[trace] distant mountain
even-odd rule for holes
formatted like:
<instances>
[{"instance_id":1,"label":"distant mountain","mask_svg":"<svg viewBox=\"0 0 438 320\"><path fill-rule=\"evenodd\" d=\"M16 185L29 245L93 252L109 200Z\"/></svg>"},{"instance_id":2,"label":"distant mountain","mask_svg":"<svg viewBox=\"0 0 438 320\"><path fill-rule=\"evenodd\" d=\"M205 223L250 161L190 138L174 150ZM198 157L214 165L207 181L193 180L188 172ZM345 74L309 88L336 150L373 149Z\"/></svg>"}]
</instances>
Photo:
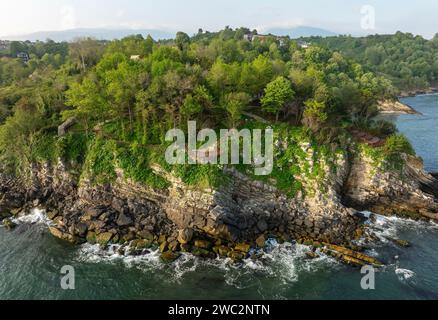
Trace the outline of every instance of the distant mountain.
<instances>
[{"instance_id":1,"label":"distant mountain","mask_svg":"<svg viewBox=\"0 0 438 320\"><path fill-rule=\"evenodd\" d=\"M306 26L297 26L299 27L287 28L272 28L265 31L264 33L269 33L280 36L290 36L291 38L295 38L315 36L319 36L323 37L334 36L338 35L337 33L327 30L319 28Z\"/></svg>"},{"instance_id":2,"label":"distant mountain","mask_svg":"<svg viewBox=\"0 0 438 320\"><path fill-rule=\"evenodd\" d=\"M169 39L174 38L176 33L161 30L147 29L114 29L100 28L88 29L82 28L80 29L75 29L60 31L45 31L37 32L25 35L9 36L1 37L5 40L9 40L26 41L26 40L35 41L39 40L42 41L49 39L59 42L64 41L70 41L79 37L92 37L101 40L109 40L120 39L127 36L135 34L141 34L146 37L149 33L155 40L164 39Z\"/></svg>"}]
</instances>

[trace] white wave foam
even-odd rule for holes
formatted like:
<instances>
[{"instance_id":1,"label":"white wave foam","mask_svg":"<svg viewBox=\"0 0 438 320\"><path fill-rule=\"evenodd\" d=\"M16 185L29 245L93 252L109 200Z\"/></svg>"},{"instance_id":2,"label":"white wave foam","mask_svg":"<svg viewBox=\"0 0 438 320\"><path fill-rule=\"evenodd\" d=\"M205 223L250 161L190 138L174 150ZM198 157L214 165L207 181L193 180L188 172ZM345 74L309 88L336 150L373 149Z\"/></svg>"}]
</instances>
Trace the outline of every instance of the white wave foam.
<instances>
[{"instance_id":1,"label":"white wave foam","mask_svg":"<svg viewBox=\"0 0 438 320\"><path fill-rule=\"evenodd\" d=\"M261 256L255 259L250 258L246 259L239 264L235 264L229 258L202 259L188 253L184 253L172 264L161 263L159 250L151 251L145 255L137 256L124 255L120 252L121 245L113 245L105 249L98 245L85 244L80 247L77 253L76 259L81 262L98 263L122 263L129 268L136 268L145 272L156 271L166 271L167 281L179 282L183 277L202 268L212 268L217 270L218 274L223 275L225 282L229 285L238 288L243 288L258 280L257 275L280 278L285 285L298 281L300 272L315 272L324 268L339 264L336 260L319 252L320 256L315 259L308 259L306 254L311 248L303 245L286 243L280 245L274 240L269 240L266 252L256 252Z\"/></svg>"},{"instance_id":2,"label":"white wave foam","mask_svg":"<svg viewBox=\"0 0 438 320\"><path fill-rule=\"evenodd\" d=\"M435 222L421 221L417 221L409 219L392 216L389 217L375 214L375 221L368 220L366 224L367 224L369 229L379 240L381 244L387 244L391 242L390 238L391 239L396 239L401 231L408 229L415 229L419 233L432 230L438 231L438 224Z\"/></svg>"},{"instance_id":3,"label":"white wave foam","mask_svg":"<svg viewBox=\"0 0 438 320\"><path fill-rule=\"evenodd\" d=\"M398 278L401 282L410 282L414 280L414 277L417 275L412 270L406 269L398 268L394 270Z\"/></svg>"},{"instance_id":4,"label":"white wave foam","mask_svg":"<svg viewBox=\"0 0 438 320\"><path fill-rule=\"evenodd\" d=\"M52 222L48 218L45 211L37 208L35 208L31 210L29 214L16 218L12 219L13 222L17 224L38 224L51 225Z\"/></svg>"},{"instance_id":5,"label":"white wave foam","mask_svg":"<svg viewBox=\"0 0 438 320\"><path fill-rule=\"evenodd\" d=\"M142 255L138 256L130 255L126 255L119 250L123 247L120 245L111 245L107 248L103 248L97 244L92 244L86 243L81 246L78 251L75 259L81 262L100 263L112 263L119 262L123 263L127 267L139 267L143 266L158 267L160 266L159 257L159 250L151 251L147 254Z\"/></svg>"}]
</instances>

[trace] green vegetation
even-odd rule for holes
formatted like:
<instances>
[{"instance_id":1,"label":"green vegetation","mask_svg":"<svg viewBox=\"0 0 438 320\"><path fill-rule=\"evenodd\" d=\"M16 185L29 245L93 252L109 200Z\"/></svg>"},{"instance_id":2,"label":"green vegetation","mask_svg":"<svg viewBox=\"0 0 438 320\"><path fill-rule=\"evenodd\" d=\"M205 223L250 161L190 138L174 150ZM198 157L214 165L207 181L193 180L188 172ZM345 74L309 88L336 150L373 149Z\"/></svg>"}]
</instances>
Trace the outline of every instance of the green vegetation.
<instances>
[{"instance_id":1,"label":"green vegetation","mask_svg":"<svg viewBox=\"0 0 438 320\"><path fill-rule=\"evenodd\" d=\"M438 34L431 40L427 40L419 36L415 36L409 33L398 32L394 35L375 35L362 38L357 38L349 36L345 36L322 38L315 37L308 40L330 50L338 51L344 56L361 64L365 70L383 75L395 85L401 91L421 90L428 89L431 85L435 86L438 79Z\"/></svg>"},{"instance_id":2,"label":"green vegetation","mask_svg":"<svg viewBox=\"0 0 438 320\"><path fill-rule=\"evenodd\" d=\"M3 168L22 174L28 174L31 162L62 158L82 167L82 173L97 183L107 183L116 180L118 168L122 169L127 178L158 188L167 188L168 182L152 170L152 164L159 164L166 170L171 170L187 184L208 188L225 182L221 166L168 166L163 159L165 147L164 135L171 128L186 129L188 120L195 120L204 128L247 128L261 125L249 120L248 113L257 119L263 118L275 128L276 143L284 143L276 156L272 176L262 177L291 195L304 188L298 176L319 180L324 179L322 165L331 165L340 147L346 151L349 132L356 127L384 138L394 133L394 128L385 123L378 123L371 120L377 113L376 103L381 99L394 96L395 89L386 77L373 72L368 65L364 66L326 48L329 44L313 45L307 49L301 48L295 41L273 37L248 41L243 36L251 31L244 28L234 30L228 27L218 33L200 32L192 37L180 32L174 40L156 42L150 37L136 35L110 42L82 39L69 43L40 42L36 43L13 42L10 51L0 58L0 157ZM395 155L399 152L411 152L401 138L392 135L388 140L385 152ZM58 137L57 127L65 121L73 118L77 122L64 136ZM302 143L310 143L314 152L313 166L309 165L302 147ZM20 51L30 54L30 61L26 63L15 57Z\"/></svg>"},{"instance_id":3,"label":"green vegetation","mask_svg":"<svg viewBox=\"0 0 438 320\"><path fill-rule=\"evenodd\" d=\"M411 144L407 138L403 135L399 134L391 134L386 140L384 145L377 148L373 148L365 144L359 144L358 147L359 151L363 153L372 159L373 165L376 169L380 168L386 170L396 170L401 171L404 166L404 162L401 155L404 154L411 155L415 155L415 152Z\"/></svg>"}]
</instances>

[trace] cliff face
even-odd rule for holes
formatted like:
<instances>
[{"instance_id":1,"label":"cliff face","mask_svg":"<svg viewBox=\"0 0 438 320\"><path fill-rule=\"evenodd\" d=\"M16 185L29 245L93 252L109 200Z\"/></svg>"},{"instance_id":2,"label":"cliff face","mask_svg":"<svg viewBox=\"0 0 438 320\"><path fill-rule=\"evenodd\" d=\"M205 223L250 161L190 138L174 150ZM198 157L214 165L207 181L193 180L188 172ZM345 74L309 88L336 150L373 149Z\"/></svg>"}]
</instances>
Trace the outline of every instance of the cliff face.
<instances>
[{"instance_id":1,"label":"cliff face","mask_svg":"<svg viewBox=\"0 0 438 320\"><path fill-rule=\"evenodd\" d=\"M403 160L404 164L400 170L390 171L384 170L381 166L377 166L371 158L362 154L352 160L352 165L349 177L344 187L344 203L359 209L369 210L375 212L383 214L404 216L414 218L423 218L438 219L438 181L431 175L425 172L421 160L415 157L404 155Z\"/></svg>"},{"instance_id":2,"label":"cliff face","mask_svg":"<svg viewBox=\"0 0 438 320\"><path fill-rule=\"evenodd\" d=\"M388 172L374 168L372 160L363 155L358 155L353 159L349 159L342 153L335 158L336 170L324 164L324 180L311 180L301 177L305 190L314 190L304 195L300 193L291 199L272 186L252 179L233 169L225 171L230 181L217 190L201 190L185 185L182 181L157 167L153 169L171 182L168 190L156 190L124 178L120 169L114 184L101 186L93 185L85 178L79 178L79 174L61 162L54 166L48 163L33 166L31 185L26 187L16 179L1 176L2 195L0 208L11 208L16 214L33 206L40 205L48 210L48 215L55 225L50 229L55 236L73 242L93 241L104 242L126 242L137 239L155 239L164 234L169 244L181 238L181 233L192 239L193 232L199 236L235 243L241 241L252 242L261 235L275 234L286 239L309 239L336 244L348 243L353 237L361 222L355 209L369 209L379 213L398 214L408 214L436 219L438 210L434 197L422 191L434 187L435 179L424 173L421 163L415 158L406 158L406 165L402 173Z\"/></svg>"}]
</instances>

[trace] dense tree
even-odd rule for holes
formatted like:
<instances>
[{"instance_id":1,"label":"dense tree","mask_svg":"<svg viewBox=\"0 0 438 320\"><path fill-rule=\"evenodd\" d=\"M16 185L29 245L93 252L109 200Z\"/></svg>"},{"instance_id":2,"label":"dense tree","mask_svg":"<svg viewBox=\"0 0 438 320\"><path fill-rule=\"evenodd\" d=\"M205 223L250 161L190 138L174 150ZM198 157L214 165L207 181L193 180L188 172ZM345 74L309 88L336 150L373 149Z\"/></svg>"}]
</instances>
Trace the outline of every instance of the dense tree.
<instances>
[{"instance_id":1,"label":"dense tree","mask_svg":"<svg viewBox=\"0 0 438 320\"><path fill-rule=\"evenodd\" d=\"M313 39L310 49L301 48L295 41L270 37L249 41L243 35L258 33L245 28L233 29L228 27L218 33L203 31L190 38L187 34L179 33L175 39L155 42L150 36L135 35L109 42L90 39L79 39L70 44L53 42L17 43L12 46L14 51L25 51L31 55L28 64L10 55L4 55L0 60L0 146L3 163L9 163L23 171L34 158L45 157L52 149L75 149L85 157L87 142L104 147L106 139L112 142L107 145L115 148L108 151L111 157L120 156L118 164L129 167L128 173L146 162L148 152L163 147L166 130L177 127L184 129L188 120L196 120L204 126L215 129L227 127L238 128L259 117L269 121L272 113L277 120L294 126L310 128L302 132L327 133L324 141L336 140L338 132L353 126L364 127L376 113L376 106L379 100L395 97L396 92L392 82L402 78L403 86L416 87L425 86L437 76L438 56L435 40L429 41L401 33L393 36L361 38L339 37L324 39ZM56 127L69 117L76 117L77 123L72 134L64 138L56 137ZM385 124L375 124L367 128L385 135L392 134L394 129ZM80 149L73 142L73 134L85 145ZM241 115L245 113L248 117L244 122ZM140 177L145 173L134 170ZM339 48L335 53L330 47ZM17 140L17 147L11 144ZM397 48L398 41L402 49Z\"/></svg>"},{"instance_id":2,"label":"dense tree","mask_svg":"<svg viewBox=\"0 0 438 320\"><path fill-rule=\"evenodd\" d=\"M176 40L175 40L178 47L182 52L184 50L189 46L190 42L190 38L186 33L182 32L178 32L176 35Z\"/></svg>"},{"instance_id":3,"label":"dense tree","mask_svg":"<svg viewBox=\"0 0 438 320\"><path fill-rule=\"evenodd\" d=\"M427 89L430 85L434 85L438 78L438 65L436 61L438 49L438 44L436 35L432 40L427 40L409 33L398 32L394 35L376 35L360 38L354 38L350 36L344 36L321 38L311 38L308 40L317 45L322 46L331 50L337 50L345 56L358 62L367 70L384 75L396 85L400 91L406 90Z\"/></svg>"},{"instance_id":4,"label":"dense tree","mask_svg":"<svg viewBox=\"0 0 438 320\"><path fill-rule=\"evenodd\" d=\"M294 91L292 89L291 84L289 80L283 77L279 77L267 85L265 92L265 94L261 100L263 110L270 113L276 114L276 119L278 122L280 112L283 110L286 104L291 101L294 95Z\"/></svg>"},{"instance_id":5,"label":"dense tree","mask_svg":"<svg viewBox=\"0 0 438 320\"><path fill-rule=\"evenodd\" d=\"M70 44L69 51L70 49L70 56L72 60L76 65L79 68L85 73L88 69L97 64L103 53L103 44L96 40L89 38L79 38Z\"/></svg>"}]
</instances>

